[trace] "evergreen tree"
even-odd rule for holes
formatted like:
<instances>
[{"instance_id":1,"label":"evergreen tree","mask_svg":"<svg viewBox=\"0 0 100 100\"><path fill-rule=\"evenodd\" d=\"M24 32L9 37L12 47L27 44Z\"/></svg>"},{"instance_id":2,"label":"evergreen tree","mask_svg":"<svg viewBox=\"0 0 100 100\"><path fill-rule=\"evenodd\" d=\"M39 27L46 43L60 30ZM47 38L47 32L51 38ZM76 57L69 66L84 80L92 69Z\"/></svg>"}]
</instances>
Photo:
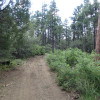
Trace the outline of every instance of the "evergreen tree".
<instances>
[{"instance_id":1,"label":"evergreen tree","mask_svg":"<svg viewBox=\"0 0 100 100\"><path fill-rule=\"evenodd\" d=\"M19 49L25 44L23 44L24 42L24 34L27 30L28 29L29 13L30 2L27 0L22 0L20 1L16 0L16 2L15 6L13 0L11 0L8 6L7 6L2 10L0 10L0 52L1 50L0 55L3 57L11 57L9 56L13 54L12 53L16 51L18 54Z\"/></svg>"}]
</instances>

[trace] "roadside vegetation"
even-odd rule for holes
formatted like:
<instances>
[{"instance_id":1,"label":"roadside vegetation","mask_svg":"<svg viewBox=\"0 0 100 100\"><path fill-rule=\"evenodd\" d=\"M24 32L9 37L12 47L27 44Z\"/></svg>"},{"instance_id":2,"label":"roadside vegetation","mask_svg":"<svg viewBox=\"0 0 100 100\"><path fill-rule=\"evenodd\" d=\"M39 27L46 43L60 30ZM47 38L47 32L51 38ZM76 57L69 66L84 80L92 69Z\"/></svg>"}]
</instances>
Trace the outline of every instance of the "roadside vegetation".
<instances>
[{"instance_id":1,"label":"roadside vegetation","mask_svg":"<svg viewBox=\"0 0 100 100\"><path fill-rule=\"evenodd\" d=\"M1 58L0 61L0 72L3 71L8 71L16 69L16 67L21 66L25 59L29 57L33 57L37 55L39 56L40 55L44 55L45 53L45 48L43 46L35 45L34 46L29 48L28 46L27 49L24 49L20 51L19 50L19 54L15 53L14 53L12 57L8 58Z\"/></svg>"},{"instance_id":2,"label":"roadside vegetation","mask_svg":"<svg viewBox=\"0 0 100 100\"><path fill-rule=\"evenodd\" d=\"M99 86L100 80L100 68L99 64L94 61L94 54L96 53L92 52L93 53L89 54L85 52L80 51L82 50L75 48L77 49L73 49L69 48L71 49L64 50L66 51L56 50L54 54L50 53L51 54L47 54L47 62L52 71L58 72L57 73L57 81L60 86L62 86L62 90L63 89L67 91L72 91L77 93L80 94L80 99L83 100L98 100L98 99L100 95L100 84Z\"/></svg>"},{"instance_id":3,"label":"roadside vegetation","mask_svg":"<svg viewBox=\"0 0 100 100\"><path fill-rule=\"evenodd\" d=\"M23 60L19 59L15 59L11 60L10 58L10 60L6 59L8 60L3 59L0 63L0 72L5 71L15 70L15 69L23 64Z\"/></svg>"}]
</instances>

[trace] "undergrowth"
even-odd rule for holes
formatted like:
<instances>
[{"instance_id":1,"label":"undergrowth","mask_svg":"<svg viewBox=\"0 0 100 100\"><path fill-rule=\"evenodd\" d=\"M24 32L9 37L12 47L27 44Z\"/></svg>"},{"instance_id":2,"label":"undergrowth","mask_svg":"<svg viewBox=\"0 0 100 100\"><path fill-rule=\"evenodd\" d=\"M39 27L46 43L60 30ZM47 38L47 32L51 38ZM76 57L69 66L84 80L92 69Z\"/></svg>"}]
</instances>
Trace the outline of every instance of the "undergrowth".
<instances>
[{"instance_id":1,"label":"undergrowth","mask_svg":"<svg viewBox=\"0 0 100 100\"><path fill-rule=\"evenodd\" d=\"M51 54L47 54L47 62L52 70L57 72L57 80L59 85L62 86L63 89L67 91L71 91L73 90L78 93L80 94L80 99L83 100L98 100L98 99L100 95L100 66L97 66L96 62L94 60L95 53L93 52L90 54L83 52L80 50L76 48L77 49L68 49L65 51L56 50L54 54L50 53Z\"/></svg>"},{"instance_id":2,"label":"undergrowth","mask_svg":"<svg viewBox=\"0 0 100 100\"><path fill-rule=\"evenodd\" d=\"M16 68L22 65L23 61L24 60L18 59L12 59L14 60L9 60L9 64L4 63L6 64L0 64L0 72L5 71L15 70ZM6 61L5 60L5 62L6 62Z\"/></svg>"}]
</instances>

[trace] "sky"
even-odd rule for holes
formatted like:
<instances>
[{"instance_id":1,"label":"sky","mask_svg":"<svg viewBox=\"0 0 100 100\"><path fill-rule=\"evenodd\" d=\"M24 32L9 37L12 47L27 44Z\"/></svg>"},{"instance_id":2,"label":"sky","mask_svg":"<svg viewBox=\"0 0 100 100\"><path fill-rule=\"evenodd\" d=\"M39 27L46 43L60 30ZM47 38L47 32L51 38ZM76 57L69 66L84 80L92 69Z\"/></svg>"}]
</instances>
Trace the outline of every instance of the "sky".
<instances>
[{"instance_id":1,"label":"sky","mask_svg":"<svg viewBox=\"0 0 100 100\"><path fill-rule=\"evenodd\" d=\"M82 2L83 4L83 0L55 0L56 2L57 7L59 10L58 14L61 18L63 22L67 17L68 20L70 24L71 22L70 17L72 16L74 9L75 8L81 4ZM50 5L50 2L53 0L29 0L31 1L31 5L30 12L34 14L36 10L41 10L42 4L42 3L46 3L46 4ZM7 6L10 0L4 0L5 2L5 3L2 7L2 9L6 7L6 4ZM94 0L90 0L92 4L93 1ZM15 1L17 0L12 0ZM98 0L99 1L100 3L100 0ZM0 3L1 5L1 1Z\"/></svg>"},{"instance_id":2,"label":"sky","mask_svg":"<svg viewBox=\"0 0 100 100\"><path fill-rule=\"evenodd\" d=\"M1 6L1 10L2 9L6 7L6 5L8 5L10 0L3 0L3 5ZM0 4L2 4L2 1L0 1Z\"/></svg>"},{"instance_id":3,"label":"sky","mask_svg":"<svg viewBox=\"0 0 100 100\"><path fill-rule=\"evenodd\" d=\"M66 18L67 18L69 22L70 24L71 22L70 17L72 16L74 9L74 8L78 6L82 3L83 3L83 0L55 0L56 2L57 7L59 10L58 14L61 18L63 22ZM42 2L45 2L46 4L50 4L51 0L31 0L31 10L30 11L34 13L36 10L41 10ZM92 4L93 1L94 0L90 0ZM100 3L100 0L98 0L99 1Z\"/></svg>"}]
</instances>

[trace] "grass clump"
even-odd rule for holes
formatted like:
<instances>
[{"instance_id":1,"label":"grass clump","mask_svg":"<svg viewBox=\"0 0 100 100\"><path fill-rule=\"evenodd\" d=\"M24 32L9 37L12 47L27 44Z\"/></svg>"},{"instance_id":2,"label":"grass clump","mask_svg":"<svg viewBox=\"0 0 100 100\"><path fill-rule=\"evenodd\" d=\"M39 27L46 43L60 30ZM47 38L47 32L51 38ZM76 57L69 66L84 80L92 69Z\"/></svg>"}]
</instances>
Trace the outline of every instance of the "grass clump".
<instances>
[{"instance_id":1,"label":"grass clump","mask_svg":"<svg viewBox=\"0 0 100 100\"><path fill-rule=\"evenodd\" d=\"M100 66L97 66L96 62L94 62L94 52L93 52L90 54L83 52L80 50L76 48L77 49L68 49L65 51L56 50L54 54L51 53L47 55L47 61L49 65L52 70L57 72L57 80L59 85L62 86L63 89L67 91L71 91L73 90L80 94L81 97L79 98L82 100L98 100L98 98L100 95Z\"/></svg>"}]
</instances>

